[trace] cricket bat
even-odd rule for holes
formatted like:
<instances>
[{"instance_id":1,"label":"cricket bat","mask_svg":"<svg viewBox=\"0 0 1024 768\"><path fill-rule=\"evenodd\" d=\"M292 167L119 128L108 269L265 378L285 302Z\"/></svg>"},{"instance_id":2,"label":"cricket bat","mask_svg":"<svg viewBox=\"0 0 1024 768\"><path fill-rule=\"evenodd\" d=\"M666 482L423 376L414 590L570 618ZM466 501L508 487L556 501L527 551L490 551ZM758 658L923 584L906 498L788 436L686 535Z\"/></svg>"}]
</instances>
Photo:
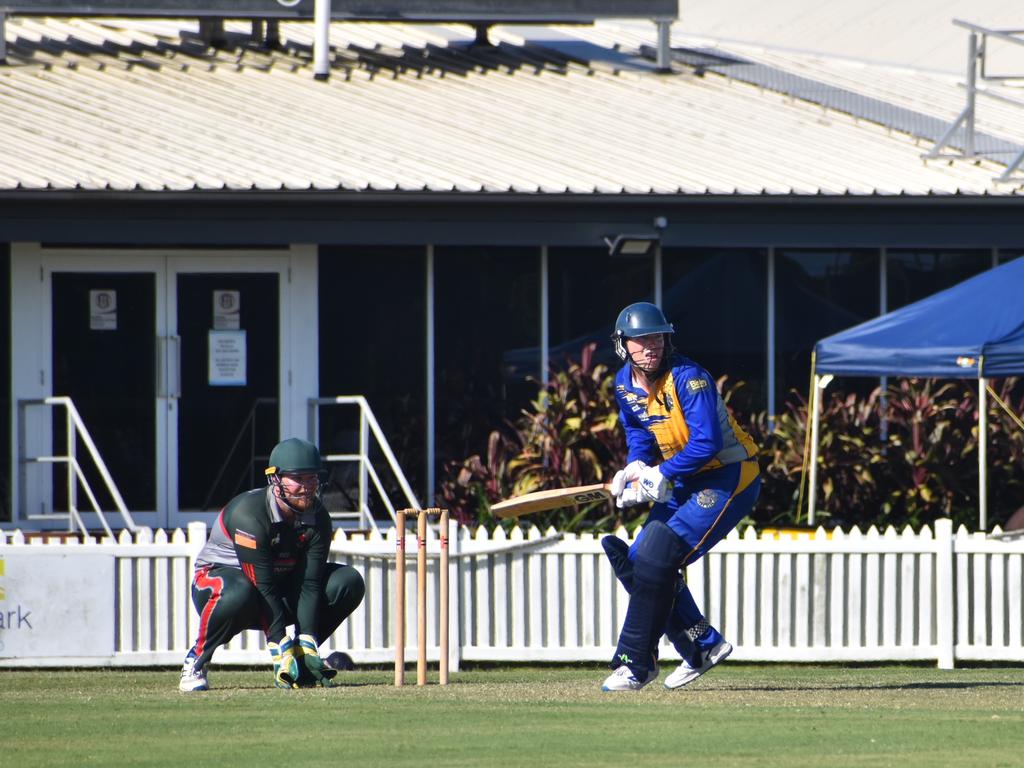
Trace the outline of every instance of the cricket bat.
<instances>
[{"instance_id":1,"label":"cricket bat","mask_svg":"<svg viewBox=\"0 0 1024 768\"><path fill-rule=\"evenodd\" d=\"M491 511L496 517L505 519L517 517L531 513L551 510L567 506L594 502L611 498L610 484L594 484L588 485L538 491L525 494L505 500L491 506Z\"/></svg>"}]
</instances>

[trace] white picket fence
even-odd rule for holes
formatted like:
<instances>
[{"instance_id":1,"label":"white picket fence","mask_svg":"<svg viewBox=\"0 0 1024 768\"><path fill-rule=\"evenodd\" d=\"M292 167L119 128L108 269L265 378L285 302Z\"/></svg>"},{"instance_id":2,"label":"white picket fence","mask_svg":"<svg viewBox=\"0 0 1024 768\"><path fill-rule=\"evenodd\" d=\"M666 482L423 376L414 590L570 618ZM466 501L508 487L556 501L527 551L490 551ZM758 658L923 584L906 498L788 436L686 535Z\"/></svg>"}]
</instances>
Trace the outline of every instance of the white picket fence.
<instances>
[{"instance_id":1,"label":"white picket fence","mask_svg":"<svg viewBox=\"0 0 1024 768\"><path fill-rule=\"evenodd\" d=\"M931 530L838 531L782 537L734 532L685 574L692 591L709 618L736 647L733 659L784 662L934 660L940 668L952 668L957 661L1024 661L1022 599L1024 540L953 530L950 520L939 520ZM616 580L596 536L517 527L513 531L458 528L450 534L450 668L457 670L461 661L604 661L612 657L628 598ZM206 538L206 526L198 522L186 531L123 533L117 541L78 543L25 541L20 533L0 534L0 554L33 553L40 569L46 569L49 554L68 553L114 559L112 595L94 594L94 601L113 600L113 642L109 655L83 657L75 652L74 634L91 628L67 626L66 652L38 656L0 654L0 666L178 664L194 638L197 618L189 597L193 560ZM350 535L337 531L331 558L357 567L367 583L367 600L326 643L328 651L345 650L358 663L387 663L394 660L394 529L383 535ZM428 659L438 659L438 535L428 532L427 637ZM268 660L261 632L247 631L216 652L215 664L261 664ZM407 537L407 660L416 657L416 538ZM675 659L673 648L664 645L662 658ZM59 608L59 591L50 600Z\"/></svg>"}]
</instances>

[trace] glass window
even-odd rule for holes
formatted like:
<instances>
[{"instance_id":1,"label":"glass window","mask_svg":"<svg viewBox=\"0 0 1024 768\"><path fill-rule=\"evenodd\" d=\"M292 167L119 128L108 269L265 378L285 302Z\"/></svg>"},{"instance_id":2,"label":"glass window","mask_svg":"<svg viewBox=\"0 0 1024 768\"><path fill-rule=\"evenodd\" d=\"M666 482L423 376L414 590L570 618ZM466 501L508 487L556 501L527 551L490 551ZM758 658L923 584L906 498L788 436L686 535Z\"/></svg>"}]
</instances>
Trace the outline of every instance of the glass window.
<instances>
[{"instance_id":1,"label":"glass window","mask_svg":"<svg viewBox=\"0 0 1024 768\"><path fill-rule=\"evenodd\" d=\"M321 247L319 263L319 375L321 396L365 395L408 480L420 499L426 495L426 352L425 249L421 247ZM351 453L359 451L358 408L328 406L320 411L320 446L324 453ZM329 492L342 497L328 500L329 509L354 509L355 465L333 465ZM386 466L375 460L375 467Z\"/></svg>"},{"instance_id":2,"label":"glass window","mask_svg":"<svg viewBox=\"0 0 1024 768\"><path fill-rule=\"evenodd\" d=\"M538 377L540 366L539 344L540 248L480 247L436 247L434 262L435 320L436 454L439 473L448 460L461 460L473 454L484 454L489 433L529 404L536 392L536 385L528 383L526 376Z\"/></svg>"},{"instance_id":3,"label":"glass window","mask_svg":"<svg viewBox=\"0 0 1024 768\"><path fill-rule=\"evenodd\" d=\"M734 405L744 410L766 408L766 394L766 330L766 252L762 250L732 249L665 249L663 253L663 307L667 317L676 327L675 343L680 352L704 367L715 379L727 374L731 382L745 381L744 394Z\"/></svg>"},{"instance_id":4,"label":"glass window","mask_svg":"<svg viewBox=\"0 0 1024 768\"><path fill-rule=\"evenodd\" d=\"M954 285L991 267L992 261L991 250L962 250L950 251L890 249L887 255L887 283L888 293L887 310L891 311L924 298Z\"/></svg>"},{"instance_id":5,"label":"glass window","mask_svg":"<svg viewBox=\"0 0 1024 768\"><path fill-rule=\"evenodd\" d=\"M602 248L549 248L549 359L552 367L562 368L567 357L578 359L582 348L589 342L597 342L596 360L614 367L619 366L610 339L618 311L632 302L653 300L653 257L612 257Z\"/></svg>"},{"instance_id":6,"label":"glass window","mask_svg":"<svg viewBox=\"0 0 1024 768\"><path fill-rule=\"evenodd\" d=\"M11 337L10 333L11 315L10 257L8 244L0 244L0 296L3 300L0 304L0 522L8 522L12 520L11 481L11 425L10 421L11 409Z\"/></svg>"},{"instance_id":7,"label":"glass window","mask_svg":"<svg viewBox=\"0 0 1024 768\"><path fill-rule=\"evenodd\" d=\"M817 341L877 316L880 310L879 291L879 252L871 250L800 250L778 249L775 258L776 395L778 408L793 388L806 397L809 385L811 352ZM853 381L844 383L845 390L857 385ZM877 385L877 380L870 380L870 389Z\"/></svg>"}]
</instances>

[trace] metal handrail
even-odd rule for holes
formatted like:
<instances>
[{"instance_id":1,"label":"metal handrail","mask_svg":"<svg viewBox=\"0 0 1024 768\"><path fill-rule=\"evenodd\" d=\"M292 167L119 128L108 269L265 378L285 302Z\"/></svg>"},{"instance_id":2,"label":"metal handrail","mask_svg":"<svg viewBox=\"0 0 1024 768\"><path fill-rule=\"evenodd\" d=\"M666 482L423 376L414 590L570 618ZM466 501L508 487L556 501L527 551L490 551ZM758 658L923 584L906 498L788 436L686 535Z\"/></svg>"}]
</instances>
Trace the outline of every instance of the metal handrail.
<instances>
[{"instance_id":1,"label":"metal handrail","mask_svg":"<svg viewBox=\"0 0 1024 768\"><path fill-rule=\"evenodd\" d=\"M256 427L256 413L258 408L263 405L277 405L277 398L261 397L255 399L249 413L240 428L221 466L206 495L201 509L206 510L227 470L230 463L243 437L251 426L250 443L250 457L242 476L236 484L234 491L237 491L240 482L244 477L244 473L250 472L256 459L255 441Z\"/></svg>"},{"instance_id":2,"label":"metal handrail","mask_svg":"<svg viewBox=\"0 0 1024 768\"><path fill-rule=\"evenodd\" d=\"M308 399L308 438L315 444L319 444L319 421L318 416L321 406L357 406L360 410L360 437L359 452L355 454L324 454L324 462L355 461L359 462L359 490L358 509L353 511L359 515L360 522L375 530L379 530L376 520L368 505L368 488L371 481L383 501L386 510L393 523L397 522L396 509L409 507L417 508L421 506L404 473L366 398L360 395ZM376 468L370 462L370 436L375 439L405 498L402 504L394 504L385 489Z\"/></svg>"},{"instance_id":3,"label":"metal handrail","mask_svg":"<svg viewBox=\"0 0 1024 768\"><path fill-rule=\"evenodd\" d=\"M77 489L80 482L106 534L112 536L112 531L77 458L77 438L81 438L126 528L133 533L139 529L128 510L123 498L72 399L66 396L53 396L40 399L18 399L20 425L19 430L18 461L23 473L19 487L22 498L27 487L23 468L29 463L65 463L67 467L69 532L73 530L75 525L87 536L88 532L77 506ZM25 409L30 406L64 407L66 411L66 433L67 447L65 455L57 455L28 457L25 430ZM54 513L52 517L61 517L65 513ZM30 520L39 517L29 515ZM21 505L24 509L24 498Z\"/></svg>"},{"instance_id":4,"label":"metal handrail","mask_svg":"<svg viewBox=\"0 0 1024 768\"><path fill-rule=\"evenodd\" d=\"M966 105L924 158L956 157L971 159L980 156L995 156L1008 154L1014 149L1002 149L978 150L976 146L976 97L981 96L1016 106L1024 106L1024 103L989 90L978 84L978 80L987 81L1000 81L1023 79L1024 75L1001 75L989 74L987 70L987 42L990 37L1004 42L1024 46L1024 30L995 30L955 18L952 23L969 31L966 76L963 86L966 92ZM998 183L1020 181L1013 175L1024 160L1024 148L1006 163L1006 170L993 180ZM960 152L944 153L943 150L950 148L957 132L962 129L963 133Z\"/></svg>"}]
</instances>

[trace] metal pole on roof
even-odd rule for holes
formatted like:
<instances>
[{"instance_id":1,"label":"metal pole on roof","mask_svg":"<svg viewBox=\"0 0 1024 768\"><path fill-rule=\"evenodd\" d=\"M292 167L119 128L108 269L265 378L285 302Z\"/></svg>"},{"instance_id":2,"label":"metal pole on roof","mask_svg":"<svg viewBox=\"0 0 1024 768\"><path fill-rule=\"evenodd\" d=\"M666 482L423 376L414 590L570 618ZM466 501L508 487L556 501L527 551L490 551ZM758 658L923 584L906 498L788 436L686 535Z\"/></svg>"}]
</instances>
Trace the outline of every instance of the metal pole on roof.
<instances>
[{"instance_id":1,"label":"metal pole on roof","mask_svg":"<svg viewBox=\"0 0 1024 768\"><path fill-rule=\"evenodd\" d=\"M671 28L672 20L668 19L656 19L655 23L657 27L657 32L658 42L657 46L656 67L659 72L671 72Z\"/></svg>"},{"instance_id":2,"label":"metal pole on roof","mask_svg":"<svg viewBox=\"0 0 1024 768\"><path fill-rule=\"evenodd\" d=\"M6 14L0 12L0 64L6 63L7 54L6 53L6 45L5 30Z\"/></svg>"},{"instance_id":3,"label":"metal pole on roof","mask_svg":"<svg viewBox=\"0 0 1024 768\"><path fill-rule=\"evenodd\" d=\"M972 32L969 36L968 64L966 76L967 80L966 86L967 90L967 106L965 110L964 139L963 154L967 157L973 157L975 145L976 80L978 54L979 56L977 34Z\"/></svg>"},{"instance_id":4,"label":"metal pole on roof","mask_svg":"<svg viewBox=\"0 0 1024 768\"><path fill-rule=\"evenodd\" d=\"M314 9L314 77L318 80L328 80L330 68L329 57L329 33L331 17L331 0L315 0Z\"/></svg>"}]
</instances>

